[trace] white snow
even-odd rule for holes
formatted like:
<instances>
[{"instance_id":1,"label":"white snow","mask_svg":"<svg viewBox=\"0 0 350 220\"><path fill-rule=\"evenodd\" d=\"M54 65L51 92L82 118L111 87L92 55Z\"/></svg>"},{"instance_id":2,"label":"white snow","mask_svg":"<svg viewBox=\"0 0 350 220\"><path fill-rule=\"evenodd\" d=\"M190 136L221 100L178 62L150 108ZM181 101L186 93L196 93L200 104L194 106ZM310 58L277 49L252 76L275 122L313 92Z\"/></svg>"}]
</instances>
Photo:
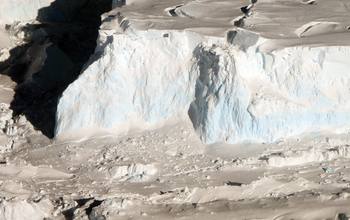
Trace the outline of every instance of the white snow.
<instances>
[{"instance_id":1,"label":"white snow","mask_svg":"<svg viewBox=\"0 0 350 220\"><path fill-rule=\"evenodd\" d=\"M36 19L36 18L38 14L38 10L41 8L50 6L50 4L55 1L53 0L24 0L26 1L1 0L0 3L0 23L3 24L10 24L14 22L15 21L21 21L32 20Z\"/></svg>"}]
</instances>

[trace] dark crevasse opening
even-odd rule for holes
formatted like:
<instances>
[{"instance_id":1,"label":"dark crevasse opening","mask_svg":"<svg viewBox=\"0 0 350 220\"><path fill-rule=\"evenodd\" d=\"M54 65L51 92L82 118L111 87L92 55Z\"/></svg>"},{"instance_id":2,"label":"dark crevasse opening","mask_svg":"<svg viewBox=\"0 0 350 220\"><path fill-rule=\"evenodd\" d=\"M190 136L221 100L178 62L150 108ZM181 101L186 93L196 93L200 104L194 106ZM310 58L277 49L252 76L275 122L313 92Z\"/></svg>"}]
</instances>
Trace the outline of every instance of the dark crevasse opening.
<instances>
[{"instance_id":1,"label":"dark crevasse opening","mask_svg":"<svg viewBox=\"0 0 350 220\"><path fill-rule=\"evenodd\" d=\"M10 107L13 111L13 119L22 114L31 122L34 127L48 137L53 138L54 134L55 118L58 99L67 86L74 81L78 77L83 66L94 52L102 14L111 10L112 0L56 0L48 7L43 8L38 11L37 19L41 24L28 24L25 28L26 33L30 33L26 39L26 43L11 50L9 58L5 61L0 63L0 74L9 75L11 79L17 83L15 90L15 95ZM10 33L11 29L10 24L7 28Z\"/></svg>"}]
</instances>

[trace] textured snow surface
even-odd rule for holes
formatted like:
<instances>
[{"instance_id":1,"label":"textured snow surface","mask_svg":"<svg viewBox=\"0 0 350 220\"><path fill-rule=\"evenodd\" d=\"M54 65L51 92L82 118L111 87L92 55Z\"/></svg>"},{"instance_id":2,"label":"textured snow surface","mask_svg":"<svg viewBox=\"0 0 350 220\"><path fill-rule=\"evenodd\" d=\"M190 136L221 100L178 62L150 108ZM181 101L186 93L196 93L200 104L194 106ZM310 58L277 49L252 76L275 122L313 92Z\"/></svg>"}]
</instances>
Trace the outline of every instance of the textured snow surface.
<instances>
[{"instance_id":1,"label":"textured snow surface","mask_svg":"<svg viewBox=\"0 0 350 220\"><path fill-rule=\"evenodd\" d=\"M346 124L350 123L349 102L350 50L349 41L338 42L340 46L325 45L321 47L316 45L310 46L308 37L327 33L342 36L338 29L346 30L343 24L331 22L307 22L315 18L314 14L305 18L305 25L298 27L288 34L295 34L291 44L305 37L300 46L287 45L276 50L270 50L283 43L285 39L270 40L265 32L257 33L240 28L228 30L225 25L229 19L237 21L235 17L229 17L224 9L227 2L221 2L222 19L213 19L218 15L206 17L209 21L205 30L202 26L204 9L196 11L193 5L210 6L208 2L192 2L170 9L166 3L156 6L153 11L146 11L148 4L141 1L138 13L130 13L133 4L118 8L104 16L96 51L87 64L79 79L69 86L60 99L57 112L56 137L71 136L86 130L90 136L102 130L118 134L124 132L137 122L139 127L166 120L187 110L197 132L204 142L209 143L220 141L235 143L245 140L257 140L267 142L294 135L307 131L314 133L328 127L336 132L347 132ZM261 12L254 9L265 2L247 6L253 8L249 16L245 17L245 22L252 22ZM149 14L148 24L138 19L147 13ZM163 22L155 18L156 15L167 17ZM224 26L223 37L216 36ZM339 12L338 21L345 16ZM321 3L323 9L328 5ZM190 31L188 25L194 25ZM343 124L343 128L334 128ZM247 2L241 1L236 6ZM165 24L169 24L168 30Z\"/></svg>"},{"instance_id":2,"label":"textured snow surface","mask_svg":"<svg viewBox=\"0 0 350 220\"><path fill-rule=\"evenodd\" d=\"M26 1L1 0L0 3L0 23L11 23L15 21L20 21L31 20L36 18L38 14L38 10L41 8L49 6L51 2L54 2L54 0L24 0Z\"/></svg>"},{"instance_id":3,"label":"textured snow surface","mask_svg":"<svg viewBox=\"0 0 350 220\"><path fill-rule=\"evenodd\" d=\"M17 46L20 40L22 40L21 45L25 37L28 39L26 28L28 28L30 23L41 22L69 22L86 4L88 0L71 1L73 0L4 0L0 0L0 61L5 59L4 55L6 51L6 48ZM8 30L15 27L16 33L12 32L15 30ZM42 36L48 33L40 33ZM31 36L33 41L35 36ZM5 51L1 50L5 49Z\"/></svg>"},{"instance_id":4,"label":"textured snow surface","mask_svg":"<svg viewBox=\"0 0 350 220\"><path fill-rule=\"evenodd\" d=\"M0 0L0 23L5 24L10 24L16 21L24 21L37 19L39 21L64 22L67 22L72 16L86 4L87 0L76 1L62 0L26 0L22 1L16 0Z\"/></svg>"},{"instance_id":5,"label":"textured snow surface","mask_svg":"<svg viewBox=\"0 0 350 220\"><path fill-rule=\"evenodd\" d=\"M51 214L53 210L53 206L50 200L39 201L36 203L29 203L26 201L22 201L18 199L14 199L13 201L2 201L0 205L0 218L3 219L9 220L28 219L44 219Z\"/></svg>"},{"instance_id":6,"label":"textured snow surface","mask_svg":"<svg viewBox=\"0 0 350 220\"><path fill-rule=\"evenodd\" d=\"M25 1L17 0L0 0L0 60L5 59L2 57L4 54L2 49L14 46L14 43L10 37L5 29L6 24L11 24L16 21L27 21L36 19L38 15L38 10L42 8L50 6L50 3L55 1L53 0L23 0Z\"/></svg>"},{"instance_id":7,"label":"textured snow surface","mask_svg":"<svg viewBox=\"0 0 350 220\"><path fill-rule=\"evenodd\" d=\"M287 139L273 143L259 144L236 144L233 151L231 145L207 146L200 141L189 120L179 124L152 131L147 131L123 137L101 137L78 142L58 142L49 140L18 123L18 134L11 136L0 133L0 160L1 164L0 169L0 219L68 219L188 219L199 218L204 219L276 219L279 215L286 219L345 219L349 216L350 180L350 159L349 134L330 135L326 137ZM12 148L5 148L4 143L12 142Z\"/></svg>"}]
</instances>

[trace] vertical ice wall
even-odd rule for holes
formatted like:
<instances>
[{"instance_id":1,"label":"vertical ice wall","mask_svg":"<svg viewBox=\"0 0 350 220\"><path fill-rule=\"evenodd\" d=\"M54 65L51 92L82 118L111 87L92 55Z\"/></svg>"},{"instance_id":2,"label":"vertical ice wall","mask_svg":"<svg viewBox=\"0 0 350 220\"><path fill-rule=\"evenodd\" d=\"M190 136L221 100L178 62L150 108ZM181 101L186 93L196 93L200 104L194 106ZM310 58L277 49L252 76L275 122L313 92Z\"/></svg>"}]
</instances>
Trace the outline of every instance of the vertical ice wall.
<instances>
[{"instance_id":1,"label":"vertical ice wall","mask_svg":"<svg viewBox=\"0 0 350 220\"><path fill-rule=\"evenodd\" d=\"M226 48L206 46L195 52L200 72L196 85L196 99L191 105L190 114L195 127L201 138L207 143L218 141L225 141L232 143L244 140L258 139L264 141L272 141L279 138L299 134L308 129L318 129L328 126L339 126L350 122L350 106L348 101L350 97L350 65L347 61L350 57L350 47L301 48L289 48L271 53L259 52L257 48L252 47L245 52L231 47Z\"/></svg>"},{"instance_id":2,"label":"vertical ice wall","mask_svg":"<svg viewBox=\"0 0 350 220\"><path fill-rule=\"evenodd\" d=\"M78 80L69 86L58 103L56 135L69 134L96 126L112 132L122 128L122 123L140 120L150 123L165 120L190 107L189 114L196 129L202 140L207 143L222 141L233 143L244 140L272 141L279 138L299 134L305 130L333 126L339 126L350 122L349 104L350 66L347 61L350 57L350 47L325 47L313 48L293 47L269 53L259 51L259 44L249 47L233 45L220 40L215 44L208 38L189 32L177 31L169 32L161 31L136 33L129 29L128 33L134 36L116 34L101 36L98 50Z\"/></svg>"},{"instance_id":3,"label":"vertical ice wall","mask_svg":"<svg viewBox=\"0 0 350 220\"><path fill-rule=\"evenodd\" d=\"M145 121L150 123L165 120L187 108L193 99L197 71L191 68L193 48L203 39L199 35L187 32L156 32L147 34L145 38L134 38L124 35L111 35L104 39L95 55L91 58L87 67L82 73L78 80L71 84L66 90L59 101L57 115L56 135L73 132L77 133L82 129L96 126L111 131L127 129L119 126L124 122L139 120Z\"/></svg>"}]
</instances>

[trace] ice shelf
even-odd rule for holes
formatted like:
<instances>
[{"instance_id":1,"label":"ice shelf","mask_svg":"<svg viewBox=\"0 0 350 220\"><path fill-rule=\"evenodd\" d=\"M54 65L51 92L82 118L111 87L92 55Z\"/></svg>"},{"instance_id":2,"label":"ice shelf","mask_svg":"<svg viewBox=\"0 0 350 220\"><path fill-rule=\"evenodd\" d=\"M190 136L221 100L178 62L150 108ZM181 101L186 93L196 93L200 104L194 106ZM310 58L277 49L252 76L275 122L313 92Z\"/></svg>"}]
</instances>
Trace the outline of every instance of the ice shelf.
<instances>
[{"instance_id":1,"label":"ice shelf","mask_svg":"<svg viewBox=\"0 0 350 220\"><path fill-rule=\"evenodd\" d=\"M127 3L122 7L118 7L104 15L96 50L83 70L80 77L66 89L59 101L57 111L56 137L73 137L83 133L92 135L104 132L119 134L133 126L143 128L145 124L152 124L165 121L183 112L187 112L198 134L205 143L224 141L231 143L248 140L270 141L299 134L305 131L318 131L322 129L330 129L335 132L347 132L350 115L349 93L350 79L350 45L346 21L346 12L333 7L326 1L317 1L317 5L294 1L242 1L229 1L173 2L160 2L156 4L144 1ZM289 24L287 20L297 15L303 15L303 20ZM268 31L263 29L264 25L269 25L273 19L277 25ZM272 16L278 9L280 20ZM331 12L335 10L338 12L335 17ZM330 9L323 13L326 8Z\"/></svg>"}]
</instances>

